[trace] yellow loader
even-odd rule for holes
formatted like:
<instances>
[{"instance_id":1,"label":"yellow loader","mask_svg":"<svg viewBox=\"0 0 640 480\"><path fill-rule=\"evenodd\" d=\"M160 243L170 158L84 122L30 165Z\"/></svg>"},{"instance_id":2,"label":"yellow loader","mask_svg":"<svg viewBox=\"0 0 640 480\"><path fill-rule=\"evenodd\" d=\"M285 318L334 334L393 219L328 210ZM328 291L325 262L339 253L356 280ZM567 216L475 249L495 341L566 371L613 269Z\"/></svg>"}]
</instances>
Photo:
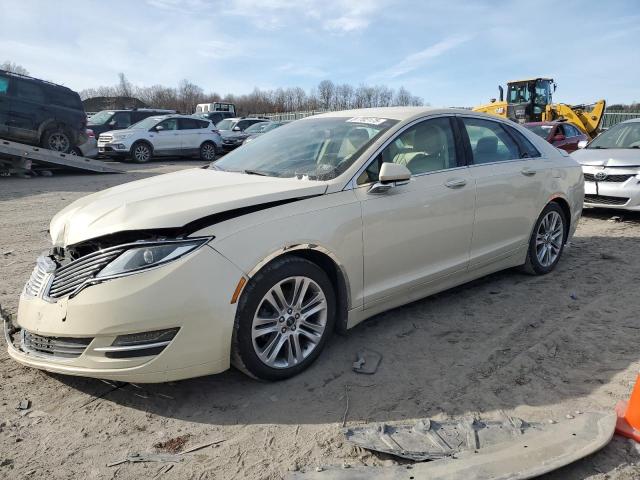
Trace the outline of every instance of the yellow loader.
<instances>
[{"instance_id":1,"label":"yellow loader","mask_svg":"<svg viewBox=\"0 0 640 480\"><path fill-rule=\"evenodd\" d=\"M552 95L557 86L552 78L534 78L508 82L506 101L503 97L504 92L503 87L499 85L499 101L493 98L490 103L474 107L474 111L484 112L508 118L520 123L563 120L572 123L584 131L593 138L599 133L606 105L605 100L599 100L589 105L569 105L561 103L552 103Z\"/></svg>"}]
</instances>

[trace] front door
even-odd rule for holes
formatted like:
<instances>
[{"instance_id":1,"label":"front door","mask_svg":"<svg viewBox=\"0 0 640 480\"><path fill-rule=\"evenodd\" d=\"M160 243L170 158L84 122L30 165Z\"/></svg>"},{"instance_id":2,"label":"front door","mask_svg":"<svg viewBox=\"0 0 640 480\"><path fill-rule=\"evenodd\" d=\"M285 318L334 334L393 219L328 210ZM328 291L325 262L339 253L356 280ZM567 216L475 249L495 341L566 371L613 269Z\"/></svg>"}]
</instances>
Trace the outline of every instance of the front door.
<instances>
[{"instance_id":1,"label":"front door","mask_svg":"<svg viewBox=\"0 0 640 480\"><path fill-rule=\"evenodd\" d=\"M157 131L154 135L153 145L154 147L154 152L163 155L176 155L180 153L182 147L181 140L178 129L178 118L170 118L164 120L157 125L157 127L162 127L162 129Z\"/></svg>"},{"instance_id":2,"label":"front door","mask_svg":"<svg viewBox=\"0 0 640 480\"><path fill-rule=\"evenodd\" d=\"M17 140L32 143L38 143L38 129L41 123L46 121L55 119L55 114L49 109L48 105L45 101L45 95L42 86L36 82L20 79L12 79L10 93L11 97L8 124L8 132L9 136Z\"/></svg>"},{"instance_id":3,"label":"front door","mask_svg":"<svg viewBox=\"0 0 640 480\"><path fill-rule=\"evenodd\" d=\"M474 214L475 188L454 133L452 117L443 116L421 121L405 129L385 148L358 178L356 192L362 203L363 224L365 309L408 296L410 291L418 291L434 280L466 270L468 264ZM372 184L378 180L378 173L383 161L403 164L413 173L409 184L396 186L381 195L369 192Z\"/></svg>"}]
</instances>

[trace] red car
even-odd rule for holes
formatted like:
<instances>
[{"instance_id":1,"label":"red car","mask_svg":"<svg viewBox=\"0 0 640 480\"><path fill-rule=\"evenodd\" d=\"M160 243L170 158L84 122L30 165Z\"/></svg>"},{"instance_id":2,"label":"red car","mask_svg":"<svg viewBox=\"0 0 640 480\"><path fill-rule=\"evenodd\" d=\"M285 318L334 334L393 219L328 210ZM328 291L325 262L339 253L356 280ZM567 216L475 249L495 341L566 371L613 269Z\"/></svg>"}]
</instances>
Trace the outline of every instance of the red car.
<instances>
[{"instance_id":1,"label":"red car","mask_svg":"<svg viewBox=\"0 0 640 480\"><path fill-rule=\"evenodd\" d=\"M566 122L551 121L549 122L535 122L525 123L524 126L546 140L553 145L568 152L572 152L578 149L578 143L583 140L587 142L591 140L587 134L579 128L573 124Z\"/></svg>"}]
</instances>

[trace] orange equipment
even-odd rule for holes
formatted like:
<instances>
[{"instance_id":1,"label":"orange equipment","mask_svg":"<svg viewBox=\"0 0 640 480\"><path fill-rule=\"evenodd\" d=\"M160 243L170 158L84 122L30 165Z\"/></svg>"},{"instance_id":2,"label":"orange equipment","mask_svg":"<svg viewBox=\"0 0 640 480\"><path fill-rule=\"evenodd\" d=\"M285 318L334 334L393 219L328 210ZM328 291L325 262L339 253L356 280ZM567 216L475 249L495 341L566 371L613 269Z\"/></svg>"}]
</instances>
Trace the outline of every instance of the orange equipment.
<instances>
[{"instance_id":1,"label":"orange equipment","mask_svg":"<svg viewBox=\"0 0 640 480\"><path fill-rule=\"evenodd\" d=\"M618 417L615 430L616 433L623 436L634 440L640 443L640 376L639 374L628 402L624 401L619 401L615 408Z\"/></svg>"}]
</instances>

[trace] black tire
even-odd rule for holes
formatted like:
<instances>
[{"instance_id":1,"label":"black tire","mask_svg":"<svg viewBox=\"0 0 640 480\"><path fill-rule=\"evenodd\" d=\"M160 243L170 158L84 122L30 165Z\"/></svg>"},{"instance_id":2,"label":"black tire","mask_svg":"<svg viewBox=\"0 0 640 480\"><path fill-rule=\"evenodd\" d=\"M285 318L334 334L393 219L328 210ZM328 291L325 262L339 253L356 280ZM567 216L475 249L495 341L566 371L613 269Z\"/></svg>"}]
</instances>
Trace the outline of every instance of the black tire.
<instances>
[{"instance_id":1,"label":"black tire","mask_svg":"<svg viewBox=\"0 0 640 480\"><path fill-rule=\"evenodd\" d=\"M240 297L234 327L232 343L232 364L247 375L257 379L273 381L282 380L296 375L307 368L314 362L321 352L334 329L336 310L335 289L325 271L314 263L302 258L294 256L287 256L273 261L256 274L249 282ZM320 339L305 359L292 366L275 368L262 361L255 350L252 335L252 329L254 316L261 305L264 297L276 284L290 277L306 277L316 283L320 288L326 299L326 322ZM288 323L276 324L279 328ZM273 335L279 336L278 332Z\"/></svg>"},{"instance_id":2,"label":"black tire","mask_svg":"<svg viewBox=\"0 0 640 480\"><path fill-rule=\"evenodd\" d=\"M137 142L132 145L130 152L130 156L133 162L138 163L146 163L150 161L152 157L153 153L151 147L145 142Z\"/></svg>"},{"instance_id":3,"label":"black tire","mask_svg":"<svg viewBox=\"0 0 640 480\"><path fill-rule=\"evenodd\" d=\"M69 132L62 128L57 128L46 131L42 136L41 141L41 147L51 150L63 153L69 153L74 146L72 141L72 137Z\"/></svg>"},{"instance_id":4,"label":"black tire","mask_svg":"<svg viewBox=\"0 0 640 480\"><path fill-rule=\"evenodd\" d=\"M527 273L533 275L541 275L549 273L554 269L561 258L565 243L568 229L566 215L562 208L557 203L553 202L547 205L538 218L534 226L529 243L527 254L526 261L522 268ZM539 255L538 236L541 230L541 225L549 215L553 216L558 215L561 223L557 228L560 232L560 237L557 241L557 248L550 238L547 244L549 248L557 249L557 255L550 263L546 264L540 260Z\"/></svg>"},{"instance_id":5,"label":"black tire","mask_svg":"<svg viewBox=\"0 0 640 480\"><path fill-rule=\"evenodd\" d=\"M82 152L79 147L73 147L69 153L73 156L78 156L82 157L83 156Z\"/></svg>"},{"instance_id":6,"label":"black tire","mask_svg":"<svg viewBox=\"0 0 640 480\"><path fill-rule=\"evenodd\" d=\"M217 148L214 142L207 141L202 144L200 148L199 154L200 160L204 161L213 162L216 158L218 154Z\"/></svg>"}]
</instances>

